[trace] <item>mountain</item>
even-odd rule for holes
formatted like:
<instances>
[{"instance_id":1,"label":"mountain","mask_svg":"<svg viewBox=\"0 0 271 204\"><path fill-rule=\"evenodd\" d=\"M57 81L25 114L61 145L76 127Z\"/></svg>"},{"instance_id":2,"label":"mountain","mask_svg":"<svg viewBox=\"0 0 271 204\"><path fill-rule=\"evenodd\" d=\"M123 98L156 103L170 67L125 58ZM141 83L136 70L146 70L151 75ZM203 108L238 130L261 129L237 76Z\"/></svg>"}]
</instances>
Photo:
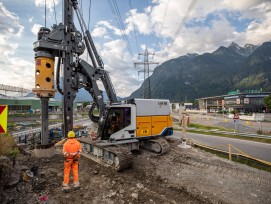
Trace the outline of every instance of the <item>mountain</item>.
<instances>
[{"instance_id":1,"label":"mountain","mask_svg":"<svg viewBox=\"0 0 271 204\"><path fill-rule=\"evenodd\" d=\"M229 49L240 55L244 56L248 56L254 52L258 46L253 45L251 44L247 44L243 47L241 47L237 44L233 42L228 46L228 50Z\"/></svg>"},{"instance_id":2,"label":"mountain","mask_svg":"<svg viewBox=\"0 0 271 204\"><path fill-rule=\"evenodd\" d=\"M270 41L258 46L248 44L242 47L235 43L232 43L226 47L222 46L213 52L199 55L195 54L189 54L173 59L166 61L156 68L150 77L151 91L152 98L164 98L169 99L173 102L193 101L198 98L226 94L230 91L238 90L243 91L250 89L257 90L261 88L265 91L271 91L271 43ZM144 82L140 88L131 94L128 98L142 98Z\"/></svg>"}]
</instances>

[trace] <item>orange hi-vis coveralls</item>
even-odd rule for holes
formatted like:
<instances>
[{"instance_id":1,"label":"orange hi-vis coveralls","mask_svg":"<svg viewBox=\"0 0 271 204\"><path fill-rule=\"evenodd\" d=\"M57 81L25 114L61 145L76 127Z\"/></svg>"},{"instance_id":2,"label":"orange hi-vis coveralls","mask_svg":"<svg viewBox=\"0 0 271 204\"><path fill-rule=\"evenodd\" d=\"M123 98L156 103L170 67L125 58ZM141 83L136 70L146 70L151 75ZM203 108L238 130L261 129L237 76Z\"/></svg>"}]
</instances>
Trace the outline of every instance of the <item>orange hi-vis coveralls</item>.
<instances>
[{"instance_id":1,"label":"orange hi-vis coveralls","mask_svg":"<svg viewBox=\"0 0 271 204\"><path fill-rule=\"evenodd\" d=\"M63 154L65 158L64 165L64 177L63 186L68 186L69 184L70 175L70 171L72 168L73 179L74 186L75 185L79 184L78 169L78 159L80 156L82 150L80 142L78 142L76 138L70 138L72 139L68 139L63 146Z\"/></svg>"}]
</instances>

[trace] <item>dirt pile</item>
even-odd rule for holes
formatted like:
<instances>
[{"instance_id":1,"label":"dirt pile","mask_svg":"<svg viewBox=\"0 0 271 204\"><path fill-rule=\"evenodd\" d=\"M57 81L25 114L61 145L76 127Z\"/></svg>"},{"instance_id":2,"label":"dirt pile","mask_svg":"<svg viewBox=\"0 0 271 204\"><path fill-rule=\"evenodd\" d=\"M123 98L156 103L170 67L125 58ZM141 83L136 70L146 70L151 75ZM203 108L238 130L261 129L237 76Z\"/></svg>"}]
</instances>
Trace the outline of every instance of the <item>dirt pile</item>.
<instances>
[{"instance_id":1,"label":"dirt pile","mask_svg":"<svg viewBox=\"0 0 271 204\"><path fill-rule=\"evenodd\" d=\"M271 194L271 174L223 159L197 149L181 149L176 146L180 143L175 140L170 140L171 150L164 155L158 156L150 152L143 150L134 153L134 161L133 168L119 173L98 164L85 158L80 159L79 173L81 188L67 193L62 192L61 186L63 177L63 158L59 153L50 159L39 159L30 156L20 155L13 170L17 175L18 182L12 186L5 186L4 190L0 193L0 202L5 203L97 203L264 203L271 203L270 192ZM22 173L32 169L36 169L37 174L27 180L22 179Z\"/></svg>"}]
</instances>

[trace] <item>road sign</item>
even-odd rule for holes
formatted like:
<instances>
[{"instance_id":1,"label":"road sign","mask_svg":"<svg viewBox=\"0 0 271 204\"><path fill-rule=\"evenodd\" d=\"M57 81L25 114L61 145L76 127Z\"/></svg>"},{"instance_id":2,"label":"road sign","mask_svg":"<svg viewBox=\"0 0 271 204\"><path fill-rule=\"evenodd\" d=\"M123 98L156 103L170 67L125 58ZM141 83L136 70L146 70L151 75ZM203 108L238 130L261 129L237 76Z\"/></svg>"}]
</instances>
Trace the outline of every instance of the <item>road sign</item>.
<instances>
[{"instance_id":1,"label":"road sign","mask_svg":"<svg viewBox=\"0 0 271 204\"><path fill-rule=\"evenodd\" d=\"M6 105L0 105L0 133L6 133L7 131L7 120L8 110L8 106Z\"/></svg>"}]
</instances>

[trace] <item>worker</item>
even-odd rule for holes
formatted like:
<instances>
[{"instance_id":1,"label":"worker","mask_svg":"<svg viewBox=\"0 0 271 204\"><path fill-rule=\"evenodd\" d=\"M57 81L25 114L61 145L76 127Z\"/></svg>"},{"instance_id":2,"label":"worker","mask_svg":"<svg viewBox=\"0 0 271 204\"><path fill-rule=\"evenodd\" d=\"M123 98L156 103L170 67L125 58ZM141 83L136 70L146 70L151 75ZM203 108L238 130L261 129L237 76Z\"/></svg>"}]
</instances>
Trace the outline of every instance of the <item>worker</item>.
<instances>
[{"instance_id":1,"label":"worker","mask_svg":"<svg viewBox=\"0 0 271 204\"><path fill-rule=\"evenodd\" d=\"M186 144L186 133L187 125L188 125L190 121L189 116L188 116L184 113L183 113L180 119L180 121L182 129L182 139L181 137L182 142L182 146L185 146Z\"/></svg>"},{"instance_id":2,"label":"worker","mask_svg":"<svg viewBox=\"0 0 271 204\"><path fill-rule=\"evenodd\" d=\"M115 115L117 116L113 116L111 123L110 132L112 134L120 130L120 119L119 115Z\"/></svg>"},{"instance_id":3,"label":"worker","mask_svg":"<svg viewBox=\"0 0 271 204\"><path fill-rule=\"evenodd\" d=\"M79 164L78 160L80 156L82 150L80 142L77 141L74 131L69 131L68 134L68 138L66 142L64 143L63 148L63 154L65 158L64 165L64 179L62 187L63 191L67 191L70 190L69 182L70 176L70 171L72 168L73 180L73 187L77 189L79 188L80 184L79 185L78 168Z\"/></svg>"}]
</instances>

